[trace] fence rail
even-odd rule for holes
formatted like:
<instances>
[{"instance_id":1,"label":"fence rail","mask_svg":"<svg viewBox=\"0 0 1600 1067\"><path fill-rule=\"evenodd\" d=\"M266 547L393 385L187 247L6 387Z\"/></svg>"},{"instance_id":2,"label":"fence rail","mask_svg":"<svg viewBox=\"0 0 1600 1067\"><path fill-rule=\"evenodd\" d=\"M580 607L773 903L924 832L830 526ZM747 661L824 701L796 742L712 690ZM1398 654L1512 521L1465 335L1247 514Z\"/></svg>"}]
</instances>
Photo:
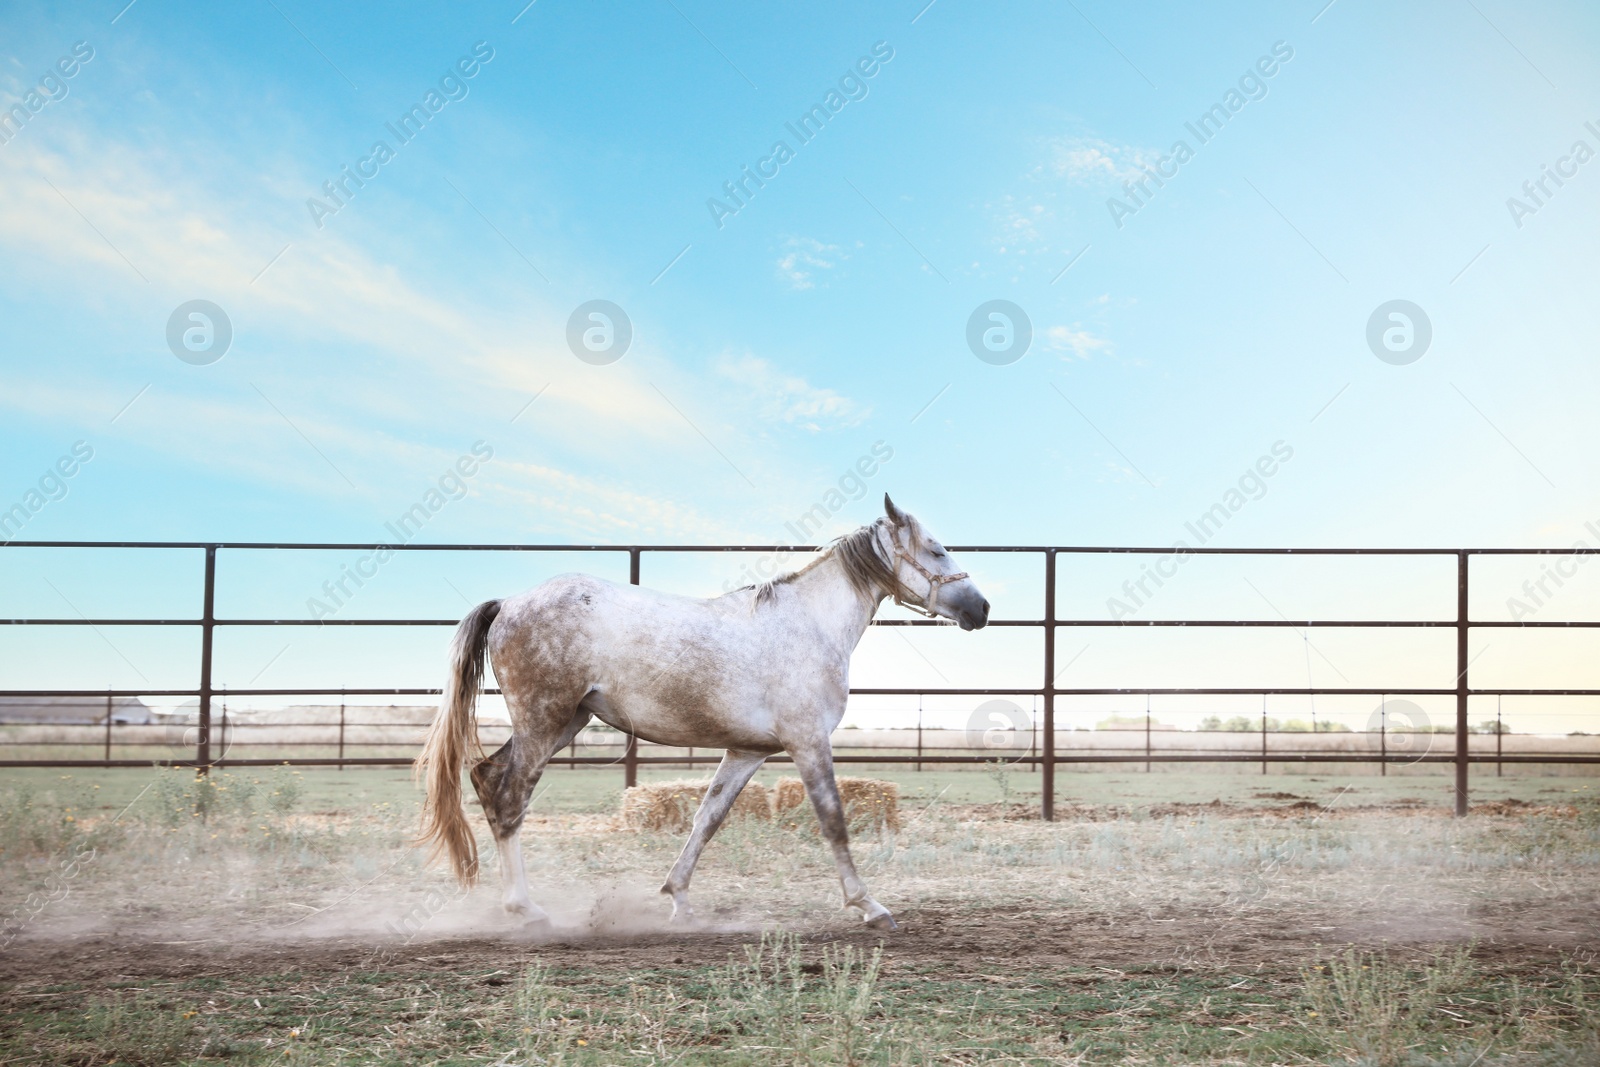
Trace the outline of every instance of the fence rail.
<instances>
[{"instance_id":1,"label":"fence rail","mask_svg":"<svg viewBox=\"0 0 1600 1067\"><path fill-rule=\"evenodd\" d=\"M1057 563L1061 557L1117 554L1174 556L1174 548L1079 546L953 546L961 554L1025 554L1043 557L1044 609L1041 619L995 619L989 625L1043 630L1042 682L1034 687L852 687L852 696L1012 696L1037 698L1043 715L1027 752L1004 758L1040 771L1043 818L1053 818L1055 769L1059 764L1129 762L1134 763L1263 762L1411 764L1453 763L1456 814L1468 812L1468 769L1472 763L1598 764L1600 754L1503 752L1498 733L1495 753L1472 752L1468 718L1468 700L1475 696L1597 697L1600 689L1474 688L1469 685L1468 641L1471 630L1493 628L1550 629L1600 628L1600 620L1470 620L1467 608L1472 557L1503 556L1591 555L1600 549L1397 549L1187 548L1183 553L1196 556L1334 556L1451 558L1456 562L1457 593L1454 618L1406 620L1252 619L1081 619L1056 617ZM1454 687L1057 687L1056 632L1079 627L1454 629L1456 636L1456 671ZM1183 752L1151 750L1148 729L1143 751L1105 753L1061 750L1057 743L1057 698L1120 695L1169 696L1455 696L1453 752L1416 754L1381 751L1364 753L1268 749L1264 727L1260 752ZM213 681L213 653L216 630L231 627L451 627L459 620L435 618L329 619L217 618L217 554L232 551L542 552L626 554L630 582L638 584L644 554L814 552L816 545L657 545L413 544L150 541L8 541L0 548L92 550L191 550L202 554L203 580L199 615L191 618L3 618L0 626L191 627L200 630L201 643L195 688L0 690L0 697L192 697L198 701L193 758L159 761L206 771L213 767L288 763L307 766L405 765L410 757L344 755L334 757L234 758L213 751L213 703L222 693ZM620 757L564 755L558 762L572 766L621 764L627 784L635 783L640 765L714 762L718 757L641 755L636 738L624 735ZM435 696L437 688L244 688L228 688L227 696ZM934 754L919 750L915 753L863 755L839 752L840 763L970 764L992 761L993 753ZM150 760L114 759L109 739L101 759L0 759L0 767L88 767L149 766ZM934 626L942 623L918 619L883 619L873 626Z\"/></svg>"}]
</instances>

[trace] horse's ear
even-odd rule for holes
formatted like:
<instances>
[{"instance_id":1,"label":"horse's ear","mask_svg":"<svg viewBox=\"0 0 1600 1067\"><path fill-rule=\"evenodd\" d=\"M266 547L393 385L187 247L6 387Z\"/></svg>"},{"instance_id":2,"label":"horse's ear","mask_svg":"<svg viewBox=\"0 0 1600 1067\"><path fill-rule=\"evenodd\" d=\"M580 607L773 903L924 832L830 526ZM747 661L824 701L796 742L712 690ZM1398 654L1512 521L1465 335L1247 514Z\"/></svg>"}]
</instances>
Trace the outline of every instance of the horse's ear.
<instances>
[{"instance_id":1,"label":"horse's ear","mask_svg":"<svg viewBox=\"0 0 1600 1067\"><path fill-rule=\"evenodd\" d=\"M887 491L884 498L885 514L895 526L900 526L905 525L907 516L897 508L892 501Z\"/></svg>"}]
</instances>

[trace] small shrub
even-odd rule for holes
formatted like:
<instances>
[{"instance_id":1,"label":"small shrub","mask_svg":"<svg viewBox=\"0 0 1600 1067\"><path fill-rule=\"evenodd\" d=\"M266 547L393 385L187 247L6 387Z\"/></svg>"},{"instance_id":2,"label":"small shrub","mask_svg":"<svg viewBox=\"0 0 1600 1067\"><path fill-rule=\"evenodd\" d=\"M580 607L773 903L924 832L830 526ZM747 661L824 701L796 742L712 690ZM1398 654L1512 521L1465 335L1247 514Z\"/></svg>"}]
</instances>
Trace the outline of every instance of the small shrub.
<instances>
[{"instance_id":1,"label":"small shrub","mask_svg":"<svg viewBox=\"0 0 1600 1067\"><path fill-rule=\"evenodd\" d=\"M867 1039L864 1023L873 1009L877 983L881 970L882 947L875 947L870 954L849 945L840 945L825 949L823 954L824 1006L833 1031L835 1061L852 1066L860 1062Z\"/></svg>"},{"instance_id":2,"label":"small shrub","mask_svg":"<svg viewBox=\"0 0 1600 1067\"><path fill-rule=\"evenodd\" d=\"M1329 1044L1380 1066L1402 1064L1409 1051L1430 1029L1437 1006L1447 994L1461 987L1473 969L1466 948L1439 955L1417 970L1391 960L1387 953L1360 952L1354 948L1305 974L1305 997L1309 1007L1307 1024Z\"/></svg>"},{"instance_id":3,"label":"small shrub","mask_svg":"<svg viewBox=\"0 0 1600 1067\"><path fill-rule=\"evenodd\" d=\"M296 806L303 795L304 790L298 773L286 766L275 769L268 796L268 806L276 815L288 815Z\"/></svg>"},{"instance_id":4,"label":"small shrub","mask_svg":"<svg viewBox=\"0 0 1600 1067\"><path fill-rule=\"evenodd\" d=\"M744 960L732 959L724 972L711 980L721 1003L722 1029L740 1039L737 1043L769 1054L777 1063L859 1065L878 1043L869 1039L865 1023L873 1011L881 965L881 947L868 954L850 945L826 947L818 964L804 965L802 943L797 935L780 931L763 934L760 944L744 946Z\"/></svg>"}]
</instances>

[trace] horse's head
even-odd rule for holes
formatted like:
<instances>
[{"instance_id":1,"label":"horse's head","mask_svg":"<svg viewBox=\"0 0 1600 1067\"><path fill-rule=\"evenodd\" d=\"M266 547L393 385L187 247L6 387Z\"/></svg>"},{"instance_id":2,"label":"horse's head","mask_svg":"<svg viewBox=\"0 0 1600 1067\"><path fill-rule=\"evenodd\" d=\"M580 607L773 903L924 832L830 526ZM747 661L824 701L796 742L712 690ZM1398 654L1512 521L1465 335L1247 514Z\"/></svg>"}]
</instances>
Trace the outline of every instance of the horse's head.
<instances>
[{"instance_id":1,"label":"horse's head","mask_svg":"<svg viewBox=\"0 0 1600 1067\"><path fill-rule=\"evenodd\" d=\"M894 589L890 592L896 602L920 611L931 617L942 617L956 622L964 630L980 629L987 625L990 606L966 572L960 570L939 541L911 515L898 509L885 493L885 519L879 523L879 546L894 575Z\"/></svg>"}]
</instances>

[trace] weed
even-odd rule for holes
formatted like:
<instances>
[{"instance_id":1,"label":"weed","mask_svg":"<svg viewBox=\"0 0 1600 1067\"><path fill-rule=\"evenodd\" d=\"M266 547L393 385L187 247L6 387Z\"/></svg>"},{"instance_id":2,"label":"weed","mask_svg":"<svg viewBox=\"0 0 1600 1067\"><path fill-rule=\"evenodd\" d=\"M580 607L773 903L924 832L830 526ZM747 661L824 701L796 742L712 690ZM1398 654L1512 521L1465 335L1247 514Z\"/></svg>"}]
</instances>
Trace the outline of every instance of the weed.
<instances>
[{"instance_id":1,"label":"weed","mask_svg":"<svg viewBox=\"0 0 1600 1067\"><path fill-rule=\"evenodd\" d=\"M720 1030L740 1039L743 1046L773 1054L779 1063L859 1065L886 1035L881 1033L873 1040L865 1025L874 1010L881 967L881 947L868 954L848 944L824 949L819 963L805 965L800 937L780 931L765 933L758 945L745 946L743 960L736 959L711 980L718 999Z\"/></svg>"},{"instance_id":2,"label":"weed","mask_svg":"<svg viewBox=\"0 0 1600 1067\"><path fill-rule=\"evenodd\" d=\"M11 859L53 855L65 852L74 841L84 834L72 808L63 808L52 802L38 803L31 789L10 790L0 796L0 857Z\"/></svg>"},{"instance_id":3,"label":"weed","mask_svg":"<svg viewBox=\"0 0 1600 1067\"><path fill-rule=\"evenodd\" d=\"M286 815L293 812L304 792L298 773L287 767L273 769L268 780L232 771L214 771L202 775L186 768L160 769L152 791L153 797L147 808L147 819L169 828L222 819L248 819L259 814Z\"/></svg>"},{"instance_id":4,"label":"weed","mask_svg":"<svg viewBox=\"0 0 1600 1067\"><path fill-rule=\"evenodd\" d=\"M808 1063L807 1035L801 1019L804 1008L804 979L799 937L780 931L763 934L760 943L744 947L744 960L731 959L725 971L711 978L719 997L724 1030L785 1055L784 1063Z\"/></svg>"},{"instance_id":5,"label":"weed","mask_svg":"<svg viewBox=\"0 0 1600 1067\"><path fill-rule=\"evenodd\" d=\"M286 766L274 769L267 800L268 808L275 814L286 815L293 811L303 794L303 787L299 773Z\"/></svg>"},{"instance_id":6,"label":"weed","mask_svg":"<svg viewBox=\"0 0 1600 1067\"><path fill-rule=\"evenodd\" d=\"M161 1067L179 1060L197 1032L194 1022L177 1009L157 1003L154 997L143 993L113 993L110 997L98 998L90 1003L85 1019L84 1033L99 1053L107 1057L109 1062L137 1067Z\"/></svg>"},{"instance_id":7,"label":"weed","mask_svg":"<svg viewBox=\"0 0 1600 1067\"><path fill-rule=\"evenodd\" d=\"M1435 1014L1445 996L1463 986L1474 972L1466 947L1438 955L1418 969L1395 962L1386 952L1363 952L1353 948L1305 973L1305 997L1308 1004L1308 1025L1330 1045L1358 1055L1379 1066L1402 1063L1411 1050L1435 1027Z\"/></svg>"},{"instance_id":8,"label":"weed","mask_svg":"<svg viewBox=\"0 0 1600 1067\"><path fill-rule=\"evenodd\" d=\"M824 950L822 963L824 983L823 1003L833 1031L836 1061L851 1067L861 1062L862 1044L865 1039L864 1024L874 1005L874 995L881 970L882 946L873 949L870 956L852 946L843 945Z\"/></svg>"},{"instance_id":9,"label":"weed","mask_svg":"<svg viewBox=\"0 0 1600 1067\"><path fill-rule=\"evenodd\" d=\"M564 1063L567 1041L560 1024L561 992L550 983L549 967L542 961L536 961L525 969L516 993L514 1011L519 1031L519 1048L531 1061L552 1065Z\"/></svg>"},{"instance_id":10,"label":"weed","mask_svg":"<svg viewBox=\"0 0 1600 1067\"><path fill-rule=\"evenodd\" d=\"M1009 800L1012 790L1012 765L1002 759L988 760L986 764L988 778L995 782L1000 794L1002 812L1009 810Z\"/></svg>"}]
</instances>

